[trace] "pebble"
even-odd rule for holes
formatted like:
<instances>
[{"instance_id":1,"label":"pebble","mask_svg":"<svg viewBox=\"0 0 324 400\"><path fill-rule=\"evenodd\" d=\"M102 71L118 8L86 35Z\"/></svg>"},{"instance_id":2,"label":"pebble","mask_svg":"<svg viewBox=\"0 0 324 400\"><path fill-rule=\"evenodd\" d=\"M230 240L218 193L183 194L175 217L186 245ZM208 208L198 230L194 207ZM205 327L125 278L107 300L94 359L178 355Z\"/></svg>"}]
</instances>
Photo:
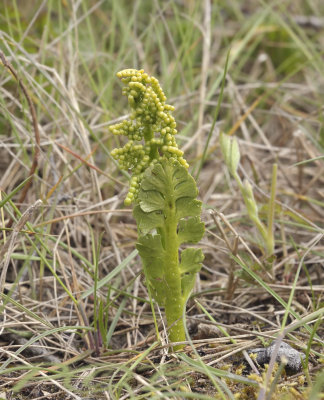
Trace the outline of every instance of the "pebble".
<instances>
[{"instance_id":1,"label":"pebble","mask_svg":"<svg viewBox=\"0 0 324 400\"><path fill-rule=\"evenodd\" d=\"M286 371L287 372L292 374L301 371L302 367L301 359L305 360L305 355L292 347L288 344L283 341L280 345L276 358L276 362L280 363L284 359ZM263 348L259 348L253 349L248 351L249 354L256 354L256 360L259 365L263 365L269 363L276 346L274 341L269 347Z\"/></svg>"}]
</instances>

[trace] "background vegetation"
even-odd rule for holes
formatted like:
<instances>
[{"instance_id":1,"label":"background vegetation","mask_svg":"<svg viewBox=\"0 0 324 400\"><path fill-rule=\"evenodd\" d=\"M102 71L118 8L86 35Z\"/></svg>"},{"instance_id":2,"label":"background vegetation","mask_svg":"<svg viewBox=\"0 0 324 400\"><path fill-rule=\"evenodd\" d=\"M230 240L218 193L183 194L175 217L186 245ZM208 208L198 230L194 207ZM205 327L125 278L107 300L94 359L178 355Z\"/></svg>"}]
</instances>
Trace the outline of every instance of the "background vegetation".
<instances>
[{"instance_id":1,"label":"background vegetation","mask_svg":"<svg viewBox=\"0 0 324 400\"><path fill-rule=\"evenodd\" d=\"M0 38L2 61L0 68L0 235L1 290L0 355L0 398L7 399L213 399L293 399L320 399L324 382L323 365L323 231L324 205L323 174L324 3L320 0L293 1L185 0L58 0L2 0L0 6ZM143 283L140 261L135 250L136 228L130 209L122 206L127 189L128 174L119 170L110 155L111 149L120 143L107 129L128 113L115 72L128 67L142 68L159 79L170 104L174 105L179 134L177 139L196 178L204 208L203 217L207 231L202 244L206 259L187 309L187 345L182 355L170 355L161 311L150 300ZM267 258L256 227L250 222L239 187L226 168L219 146L220 131L237 136L241 154L239 176L250 181L262 220L267 215L273 164L278 163L274 227L275 257ZM306 356L303 369L289 376L278 366L250 368L247 350L266 346L279 337ZM222 101L218 104L227 56L227 71ZM157 339L154 321L160 333Z\"/></svg>"}]
</instances>

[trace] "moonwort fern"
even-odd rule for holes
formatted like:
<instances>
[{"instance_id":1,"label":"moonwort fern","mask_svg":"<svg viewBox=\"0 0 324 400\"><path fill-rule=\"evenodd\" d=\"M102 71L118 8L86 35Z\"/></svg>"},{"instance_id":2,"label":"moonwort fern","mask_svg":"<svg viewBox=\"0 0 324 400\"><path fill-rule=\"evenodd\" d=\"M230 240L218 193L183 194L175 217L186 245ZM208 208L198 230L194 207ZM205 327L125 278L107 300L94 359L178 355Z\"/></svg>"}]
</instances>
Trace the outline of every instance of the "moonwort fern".
<instances>
[{"instance_id":1,"label":"moonwort fern","mask_svg":"<svg viewBox=\"0 0 324 400\"><path fill-rule=\"evenodd\" d=\"M173 107L165 104L166 98L156 78L150 77L142 70L126 69L117 74L126 86L123 91L133 111L129 119L112 126L111 131L115 134L128 136L129 140L123 148L113 149L112 154L122 168L132 170L130 188L125 200L126 206L135 202L133 212L138 228L138 241L136 246L142 261L148 289L159 305L164 308L171 342L185 341L185 333L182 316L190 293L194 285L196 273L200 270L204 257L201 249L193 247L181 248L186 244L199 242L204 233L204 224L200 221L201 202L197 200L198 190L194 179L188 172L188 165L173 136L177 133L175 120L171 114ZM179 345L173 348L178 349L183 346Z\"/></svg>"}]
</instances>

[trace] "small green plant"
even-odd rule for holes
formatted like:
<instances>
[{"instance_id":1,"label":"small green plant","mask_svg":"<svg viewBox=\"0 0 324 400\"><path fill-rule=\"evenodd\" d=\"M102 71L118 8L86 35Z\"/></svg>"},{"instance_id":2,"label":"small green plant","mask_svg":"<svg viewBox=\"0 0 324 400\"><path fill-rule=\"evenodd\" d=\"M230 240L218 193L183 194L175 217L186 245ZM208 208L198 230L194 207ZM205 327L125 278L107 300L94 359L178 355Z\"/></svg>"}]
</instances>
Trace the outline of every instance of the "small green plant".
<instances>
[{"instance_id":1,"label":"small green plant","mask_svg":"<svg viewBox=\"0 0 324 400\"><path fill-rule=\"evenodd\" d=\"M129 190L125 200L125 206L134 203L133 214L136 220L138 229L138 241L136 246L142 261L148 290L160 306L164 307L171 342L180 342L185 340L185 331L182 318L189 295L194 285L196 273L201 269L204 256L201 249L191 247L180 250L180 246L189 243L198 243L204 233L204 224L200 221L201 202L197 200L198 190L194 179L188 172L188 164L183 157L183 152L179 149L175 139L176 123L171 113L174 108L165 103L166 99L157 79L149 76L143 70L127 69L116 74L124 84L123 94L127 96L132 112L130 119L109 127L113 134L127 136L129 140L123 147L114 149L111 154L118 161L121 168L133 170ZM176 351L183 346L178 345L173 347Z\"/></svg>"},{"instance_id":2,"label":"small green plant","mask_svg":"<svg viewBox=\"0 0 324 400\"><path fill-rule=\"evenodd\" d=\"M260 219L258 206L254 196L251 184L246 180L242 181L237 171L240 160L240 153L238 144L236 138L232 138L228 135L222 133L220 136L220 144L225 163L230 173L236 181L243 197L247 212L250 219L254 224L258 230L262 238L265 255L271 266L271 261L274 251L274 244L273 223L275 207L276 182L277 170L277 165L274 163L273 170L272 181L270 198L268 206L268 212L267 225Z\"/></svg>"}]
</instances>

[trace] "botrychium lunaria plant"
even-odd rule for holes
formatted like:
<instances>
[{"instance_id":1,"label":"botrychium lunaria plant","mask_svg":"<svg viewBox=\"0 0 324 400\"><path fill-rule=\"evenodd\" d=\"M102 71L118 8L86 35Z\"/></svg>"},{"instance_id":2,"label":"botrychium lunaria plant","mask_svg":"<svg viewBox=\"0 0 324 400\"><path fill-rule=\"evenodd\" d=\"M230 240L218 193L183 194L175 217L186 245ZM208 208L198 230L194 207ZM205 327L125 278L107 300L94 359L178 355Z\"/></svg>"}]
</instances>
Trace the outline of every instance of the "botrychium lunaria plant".
<instances>
[{"instance_id":1,"label":"botrychium lunaria plant","mask_svg":"<svg viewBox=\"0 0 324 400\"><path fill-rule=\"evenodd\" d=\"M198 191L195 180L188 172L188 164L174 139L177 132L175 119L172 115L173 107L165 103L166 98L157 79L150 76L142 70L126 69L117 74L124 84L123 94L127 96L132 112L129 119L110 127L112 134L128 136L129 141L121 148L114 149L111 153L122 169L131 170L130 188L125 200L125 206L134 203L133 214L137 222L138 234L137 248L142 262L148 290L159 305L164 308L171 342L185 342L185 330L183 322L183 316L188 298L195 282L195 275L201 268L204 257L201 248L189 247L181 249L182 244L199 242L204 233L204 225L200 219L201 209L201 202L197 200ZM174 345L173 350L181 349L183 345Z\"/></svg>"}]
</instances>

